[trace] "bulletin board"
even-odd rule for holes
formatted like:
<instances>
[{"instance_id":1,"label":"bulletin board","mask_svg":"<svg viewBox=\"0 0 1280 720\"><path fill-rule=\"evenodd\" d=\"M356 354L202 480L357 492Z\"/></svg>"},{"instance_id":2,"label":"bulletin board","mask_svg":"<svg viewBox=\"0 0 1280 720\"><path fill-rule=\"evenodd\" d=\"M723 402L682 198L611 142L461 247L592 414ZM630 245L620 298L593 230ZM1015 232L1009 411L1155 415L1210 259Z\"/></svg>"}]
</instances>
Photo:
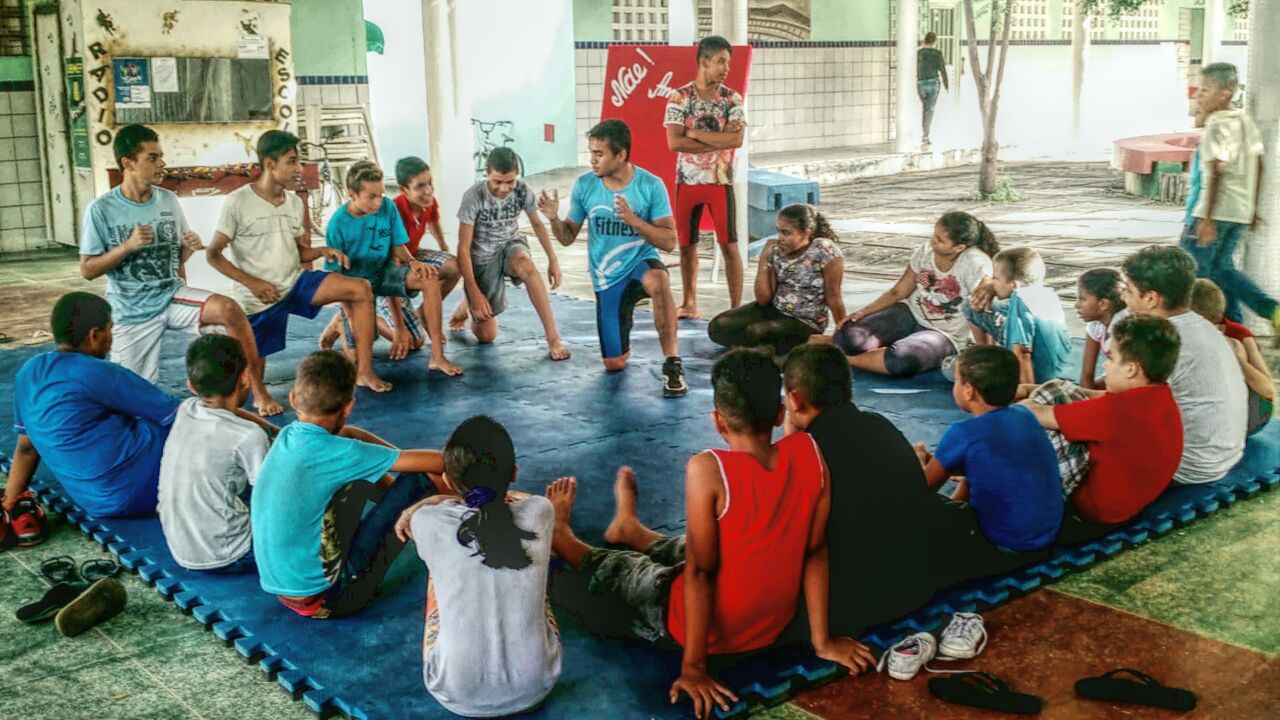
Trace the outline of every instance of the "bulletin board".
<instances>
[{"instance_id":1,"label":"bulletin board","mask_svg":"<svg viewBox=\"0 0 1280 720\"><path fill-rule=\"evenodd\" d=\"M273 105L273 82L270 59L217 58L213 57L113 57L111 77L116 124L255 122L276 120Z\"/></svg>"}]
</instances>

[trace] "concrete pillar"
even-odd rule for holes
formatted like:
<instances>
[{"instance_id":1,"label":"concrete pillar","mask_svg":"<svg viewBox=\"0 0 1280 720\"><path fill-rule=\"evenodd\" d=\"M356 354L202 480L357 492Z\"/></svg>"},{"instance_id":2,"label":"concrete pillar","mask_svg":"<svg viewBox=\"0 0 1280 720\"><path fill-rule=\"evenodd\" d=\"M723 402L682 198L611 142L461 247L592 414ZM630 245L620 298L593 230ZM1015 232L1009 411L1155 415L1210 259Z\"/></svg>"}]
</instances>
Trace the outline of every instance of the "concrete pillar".
<instances>
[{"instance_id":1,"label":"concrete pillar","mask_svg":"<svg viewBox=\"0 0 1280 720\"><path fill-rule=\"evenodd\" d=\"M1222 44L1225 20L1224 0L1204 0L1204 19L1203 34L1202 67L1218 60L1220 56L1220 49Z\"/></svg>"},{"instance_id":2,"label":"concrete pillar","mask_svg":"<svg viewBox=\"0 0 1280 720\"><path fill-rule=\"evenodd\" d=\"M1261 130L1265 147L1263 181L1260 212L1264 222L1247 240L1244 266L1246 273L1274 298L1280 296L1280 44L1274 40L1280 36L1280 0L1251 0L1249 9L1250 27L1248 54L1248 71L1249 85L1246 90L1246 108Z\"/></svg>"},{"instance_id":3,"label":"concrete pillar","mask_svg":"<svg viewBox=\"0 0 1280 720\"><path fill-rule=\"evenodd\" d=\"M743 144L735 154L734 192L736 216L733 220L736 228L740 253L745 268L750 266L749 252L748 196L749 136L752 124L749 99L746 93L747 87L733 88L743 94L748 129L744 136ZM734 46L747 45L748 0L712 0L712 32L725 38ZM744 299L751 297L749 284L744 282ZM716 282L716 268L713 263L712 281Z\"/></svg>"},{"instance_id":4,"label":"concrete pillar","mask_svg":"<svg viewBox=\"0 0 1280 720\"><path fill-rule=\"evenodd\" d=\"M917 78L916 55L919 43L918 0L897 0L897 22L895 51L896 63L896 150L901 153L918 150L922 111L917 92ZM955 92L959 92L958 81Z\"/></svg>"},{"instance_id":5,"label":"concrete pillar","mask_svg":"<svg viewBox=\"0 0 1280 720\"><path fill-rule=\"evenodd\" d=\"M430 136L430 161L436 194L441 208L457 209L464 192L474 183L474 170L472 157L474 141L469 118L469 106L460 96L464 89L460 85L457 74L458 41L455 0L422 0L422 12L427 113ZM441 212L441 223L448 234L457 234L457 220L454 211Z\"/></svg>"},{"instance_id":6,"label":"concrete pillar","mask_svg":"<svg viewBox=\"0 0 1280 720\"><path fill-rule=\"evenodd\" d=\"M1072 128L1073 136L1078 138L1081 130L1082 96L1088 51L1090 45L1089 30L1090 20L1081 1L1073 4L1072 29Z\"/></svg>"},{"instance_id":7,"label":"concrete pillar","mask_svg":"<svg viewBox=\"0 0 1280 720\"><path fill-rule=\"evenodd\" d=\"M667 6L668 24L668 41L670 45L677 46L693 45L696 41L696 0L668 0Z\"/></svg>"}]
</instances>

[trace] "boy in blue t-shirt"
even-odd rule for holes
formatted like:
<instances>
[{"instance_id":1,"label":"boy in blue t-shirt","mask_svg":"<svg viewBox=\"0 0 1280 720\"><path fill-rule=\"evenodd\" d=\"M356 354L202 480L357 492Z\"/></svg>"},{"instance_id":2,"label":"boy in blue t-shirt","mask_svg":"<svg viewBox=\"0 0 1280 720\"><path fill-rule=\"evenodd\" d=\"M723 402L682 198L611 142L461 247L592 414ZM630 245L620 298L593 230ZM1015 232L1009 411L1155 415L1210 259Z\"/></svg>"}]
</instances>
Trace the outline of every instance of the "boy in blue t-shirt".
<instances>
[{"instance_id":1,"label":"boy in blue t-shirt","mask_svg":"<svg viewBox=\"0 0 1280 720\"><path fill-rule=\"evenodd\" d=\"M42 458L72 499L88 514L98 517L150 515L156 511L158 478L163 446L180 403L133 372L105 359L113 348L113 313L107 301L90 293L72 292L59 299L53 309L51 327L57 349L31 358L18 371L14 385L14 430L18 438L4 499L4 510L10 512L16 529L21 530L19 516L35 514L36 521L43 519L27 489ZM42 536L42 531L30 531L35 542Z\"/></svg>"},{"instance_id":2,"label":"boy in blue t-shirt","mask_svg":"<svg viewBox=\"0 0 1280 720\"><path fill-rule=\"evenodd\" d=\"M951 499L968 501L983 536L995 547L1009 554L1026 553L1044 549L1054 540L1062 521L1064 506L1057 459L1053 448L1032 411L1020 405L1011 405L1018 389L1018 361L1010 350L996 346L970 345L958 357L952 395L957 405L974 417L950 425L931 456L924 454L926 482L935 489L952 476L963 476Z\"/></svg>"},{"instance_id":3,"label":"boy in blue t-shirt","mask_svg":"<svg viewBox=\"0 0 1280 720\"><path fill-rule=\"evenodd\" d=\"M325 270L368 280L375 298L385 297L390 307L393 333L390 359L401 360L410 349L420 349L424 341L409 299L421 292L431 350L428 368L452 377L462 374L462 368L450 362L443 351L446 343L442 326L442 296L437 267L417 260L407 251L408 235L393 203L385 200L383 174L372 161L363 161L353 164L345 178L350 200L331 217L326 230L326 245L344 253L349 261L346 266L326 259ZM334 317L322 336L322 347L329 348L340 337L353 337L344 312Z\"/></svg>"},{"instance_id":4,"label":"boy in blue t-shirt","mask_svg":"<svg viewBox=\"0 0 1280 720\"><path fill-rule=\"evenodd\" d=\"M1019 361L1019 382L1027 384L1039 384L1061 377L1070 358L1071 342L1061 301L1055 290L1045 284L1045 265L1039 253L1032 248L1016 248L999 252L993 260L992 286L998 300L989 311L979 312L965 305L965 312L976 340L983 344L996 344L1013 350Z\"/></svg>"},{"instance_id":5,"label":"boy in blue t-shirt","mask_svg":"<svg viewBox=\"0 0 1280 720\"><path fill-rule=\"evenodd\" d=\"M259 469L250 507L253 546L263 591L277 595L283 604L301 615L318 619L355 612L368 604L389 567L404 545L393 529L400 513L434 491L434 482L427 474L438 477L444 470L442 454L432 450L400 450L368 432L345 424L354 406L355 366L344 356L329 350L310 354L300 365L289 399L299 418L280 431ZM367 500L378 504L362 516ZM400 473L398 479L386 474L392 470Z\"/></svg>"},{"instance_id":6,"label":"boy in blue t-shirt","mask_svg":"<svg viewBox=\"0 0 1280 720\"><path fill-rule=\"evenodd\" d=\"M605 120L587 132L593 172L580 176L572 191L568 218L560 220L558 195L542 192L537 205L550 222L554 236L563 245L572 245L584 224L588 225L589 270L596 295L598 333L606 370L621 371L627 364L635 304L644 298L652 298L654 319L665 360L663 368L665 397L677 397L687 394L678 348L675 306L666 269L657 250L672 251L677 245L677 235L665 186L659 178L630 162L631 132L622 120Z\"/></svg>"}]
</instances>

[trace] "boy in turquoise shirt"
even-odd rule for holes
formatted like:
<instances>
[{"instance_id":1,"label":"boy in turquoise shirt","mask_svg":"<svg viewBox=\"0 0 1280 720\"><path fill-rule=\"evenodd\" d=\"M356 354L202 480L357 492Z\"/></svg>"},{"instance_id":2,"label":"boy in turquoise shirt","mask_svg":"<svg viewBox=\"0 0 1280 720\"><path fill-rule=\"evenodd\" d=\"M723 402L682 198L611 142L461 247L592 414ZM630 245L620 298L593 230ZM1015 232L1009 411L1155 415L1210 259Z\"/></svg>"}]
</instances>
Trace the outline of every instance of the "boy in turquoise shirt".
<instances>
[{"instance_id":1,"label":"boy in turquoise shirt","mask_svg":"<svg viewBox=\"0 0 1280 720\"><path fill-rule=\"evenodd\" d=\"M350 200L339 209L330 220L326 230L326 246L342 251L349 259L348 267L327 260L325 269L368 280L374 296L387 298L392 318L392 336L391 360L401 360L408 351L422 347L421 336L409 299L421 292L431 346L428 368L452 377L461 374L463 370L449 361L443 352L446 344L442 326L442 296L437 267L415 260L407 249L408 235L393 203L385 201L383 174L371 161L360 161L349 169L346 180ZM323 334L322 346L328 348L341 335L352 336L346 322L345 313L335 317Z\"/></svg>"},{"instance_id":2,"label":"boy in turquoise shirt","mask_svg":"<svg viewBox=\"0 0 1280 720\"><path fill-rule=\"evenodd\" d=\"M397 538L393 527L401 512L436 489L428 473L438 478L444 467L441 453L433 450L400 450L368 432L345 424L353 408L356 368L347 358L330 350L312 353L301 365L289 399L299 419L282 429L260 468L251 506L251 525L261 587L298 614L318 619L359 611L372 599L376 588L405 543ZM368 500L378 504L361 517ZM393 471L401 473L396 479L386 473Z\"/></svg>"},{"instance_id":3,"label":"boy in turquoise shirt","mask_svg":"<svg viewBox=\"0 0 1280 720\"><path fill-rule=\"evenodd\" d=\"M1012 350L1019 361L1019 383L1040 384L1061 376L1070 358L1071 342L1061 301L1055 290L1045 283L1045 264L1039 253L1031 248L1015 248L999 252L994 259L992 284L997 300L988 312L975 311L966 303L964 311L979 344L996 344Z\"/></svg>"}]
</instances>

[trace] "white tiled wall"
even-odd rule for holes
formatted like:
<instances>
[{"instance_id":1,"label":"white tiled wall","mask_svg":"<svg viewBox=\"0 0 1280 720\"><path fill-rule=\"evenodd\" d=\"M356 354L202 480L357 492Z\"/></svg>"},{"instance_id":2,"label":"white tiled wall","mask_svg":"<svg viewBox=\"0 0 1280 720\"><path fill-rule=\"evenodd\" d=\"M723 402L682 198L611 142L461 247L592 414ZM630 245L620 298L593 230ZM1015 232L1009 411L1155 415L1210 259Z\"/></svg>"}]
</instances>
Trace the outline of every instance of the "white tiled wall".
<instances>
[{"instance_id":1,"label":"white tiled wall","mask_svg":"<svg viewBox=\"0 0 1280 720\"><path fill-rule=\"evenodd\" d=\"M806 150L818 148L876 144L890 141L892 125L891 47L755 48L751 78L748 90L748 124L752 153L763 153ZM576 48L575 52L577 132L580 164L587 164L585 133L599 118L607 50L600 48Z\"/></svg>"},{"instance_id":2,"label":"white tiled wall","mask_svg":"<svg viewBox=\"0 0 1280 720\"><path fill-rule=\"evenodd\" d=\"M40 165L33 90L20 91L0 91L0 252L18 252L53 247L57 244L50 238L45 225L42 176Z\"/></svg>"}]
</instances>

